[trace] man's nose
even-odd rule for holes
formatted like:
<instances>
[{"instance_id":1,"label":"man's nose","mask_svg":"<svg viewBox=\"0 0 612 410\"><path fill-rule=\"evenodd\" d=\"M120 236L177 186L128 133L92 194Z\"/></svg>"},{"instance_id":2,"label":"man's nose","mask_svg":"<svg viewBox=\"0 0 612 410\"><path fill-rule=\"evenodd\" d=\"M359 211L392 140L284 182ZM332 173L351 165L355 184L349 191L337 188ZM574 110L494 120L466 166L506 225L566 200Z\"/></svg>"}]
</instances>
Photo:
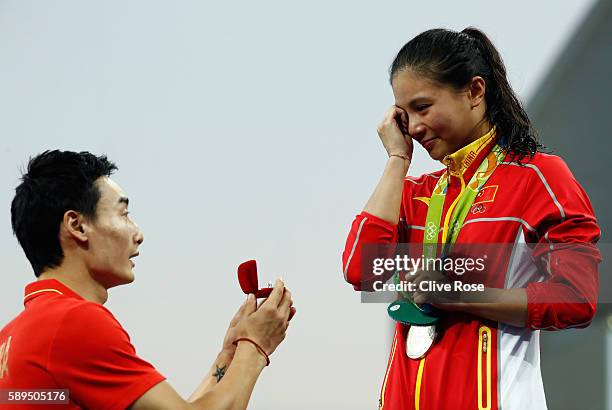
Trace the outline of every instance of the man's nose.
<instances>
[{"instance_id":1,"label":"man's nose","mask_svg":"<svg viewBox=\"0 0 612 410\"><path fill-rule=\"evenodd\" d=\"M143 232L139 229L137 227L137 232L134 239L137 244L140 245L142 244L144 240L144 236Z\"/></svg>"}]
</instances>

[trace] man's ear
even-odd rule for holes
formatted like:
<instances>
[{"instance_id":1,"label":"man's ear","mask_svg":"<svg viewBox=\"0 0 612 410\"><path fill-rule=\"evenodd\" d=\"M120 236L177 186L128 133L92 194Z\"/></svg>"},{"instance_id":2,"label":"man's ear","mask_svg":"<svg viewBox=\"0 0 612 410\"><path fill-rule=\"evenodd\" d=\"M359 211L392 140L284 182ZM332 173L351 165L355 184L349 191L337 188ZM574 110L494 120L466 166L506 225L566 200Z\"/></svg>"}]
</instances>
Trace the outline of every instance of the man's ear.
<instances>
[{"instance_id":1,"label":"man's ear","mask_svg":"<svg viewBox=\"0 0 612 410\"><path fill-rule=\"evenodd\" d=\"M68 236L80 242L87 242L88 239L84 223L86 223L82 214L72 210L68 210L70 211L65 212L62 223L65 230Z\"/></svg>"},{"instance_id":2,"label":"man's ear","mask_svg":"<svg viewBox=\"0 0 612 410\"><path fill-rule=\"evenodd\" d=\"M480 76L476 76L472 78L469 88L470 103L472 109L478 106L485 101L486 83L484 79Z\"/></svg>"}]
</instances>

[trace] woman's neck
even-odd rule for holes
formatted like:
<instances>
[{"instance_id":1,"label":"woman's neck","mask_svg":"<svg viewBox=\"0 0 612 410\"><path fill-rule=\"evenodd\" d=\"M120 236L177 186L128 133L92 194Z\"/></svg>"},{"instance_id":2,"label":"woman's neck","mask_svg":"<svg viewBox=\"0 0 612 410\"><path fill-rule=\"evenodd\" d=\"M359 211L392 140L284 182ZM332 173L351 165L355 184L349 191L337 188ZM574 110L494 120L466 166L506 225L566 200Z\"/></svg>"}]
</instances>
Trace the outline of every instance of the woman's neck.
<instances>
[{"instance_id":1,"label":"woman's neck","mask_svg":"<svg viewBox=\"0 0 612 410\"><path fill-rule=\"evenodd\" d=\"M477 123L470 134L470 137L466 141L459 149L460 149L466 146L480 138L486 134L492 129L493 125L485 118Z\"/></svg>"}]
</instances>

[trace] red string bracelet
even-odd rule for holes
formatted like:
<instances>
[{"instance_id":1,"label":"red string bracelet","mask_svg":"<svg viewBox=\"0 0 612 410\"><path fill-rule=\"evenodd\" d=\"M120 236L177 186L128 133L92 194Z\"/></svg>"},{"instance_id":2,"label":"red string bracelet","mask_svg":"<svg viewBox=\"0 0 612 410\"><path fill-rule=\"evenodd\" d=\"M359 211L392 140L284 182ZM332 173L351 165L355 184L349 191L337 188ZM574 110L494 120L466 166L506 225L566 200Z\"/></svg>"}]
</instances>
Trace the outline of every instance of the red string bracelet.
<instances>
[{"instance_id":1,"label":"red string bracelet","mask_svg":"<svg viewBox=\"0 0 612 410\"><path fill-rule=\"evenodd\" d=\"M256 342L249 338L244 337L236 339L232 344L237 346L239 341L245 341L249 342L254 345L259 352L261 354L265 357L266 361L266 366L269 366L270 362L269 356L268 355Z\"/></svg>"}]
</instances>

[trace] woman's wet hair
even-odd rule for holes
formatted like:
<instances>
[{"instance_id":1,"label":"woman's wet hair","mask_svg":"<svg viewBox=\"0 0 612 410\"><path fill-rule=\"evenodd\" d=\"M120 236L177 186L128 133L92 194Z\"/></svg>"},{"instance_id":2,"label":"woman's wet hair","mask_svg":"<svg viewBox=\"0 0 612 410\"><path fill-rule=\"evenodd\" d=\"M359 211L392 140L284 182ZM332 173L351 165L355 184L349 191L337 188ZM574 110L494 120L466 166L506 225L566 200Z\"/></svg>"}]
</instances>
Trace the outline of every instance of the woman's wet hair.
<instances>
[{"instance_id":1,"label":"woman's wet hair","mask_svg":"<svg viewBox=\"0 0 612 410\"><path fill-rule=\"evenodd\" d=\"M486 82L485 98L487 119L497 127L498 143L510 156L510 160L520 161L527 156L532 157L542 146L537 140L534 130L525 110L512 89L507 79L505 66L496 48L483 32L473 27L469 27L459 32L443 29L432 29L419 34L402 47L390 67L390 82L402 71L410 70L443 85L451 86L457 90L464 90L475 76L481 76Z\"/></svg>"}]
</instances>

